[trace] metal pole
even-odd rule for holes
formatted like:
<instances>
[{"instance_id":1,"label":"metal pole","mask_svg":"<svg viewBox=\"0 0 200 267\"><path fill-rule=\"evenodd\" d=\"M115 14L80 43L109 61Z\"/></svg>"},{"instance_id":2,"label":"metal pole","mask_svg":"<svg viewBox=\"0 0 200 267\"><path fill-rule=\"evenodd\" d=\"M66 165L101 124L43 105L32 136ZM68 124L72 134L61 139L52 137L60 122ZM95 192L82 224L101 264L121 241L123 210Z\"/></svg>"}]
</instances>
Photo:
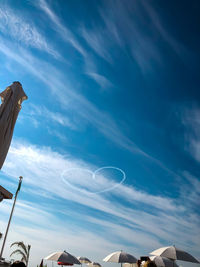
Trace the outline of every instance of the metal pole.
<instances>
[{"instance_id":1,"label":"metal pole","mask_svg":"<svg viewBox=\"0 0 200 267\"><path fill-rule=\"evenodd\" d=\"M26 267L28 267L28 264L30 252L31 245L28 245L27 250L27 256ZM43 267L43 263L42 266Z\"/></svg>"},{"instance_id":2,"label":"metal pole","mask_svg":"<svg viewBox=\"0 0 200 267\"><path fill-rule=\"evenodd\" d=\"M3 242L0 254L0 259L2 259L3 252L7 236L11 221L15 205L18 193L20 190L21 185L23 177L21 175L19 178L19 182L17 190L15 196L14 201L11 212L7 227Z\"/></svg>"}]
</instances>

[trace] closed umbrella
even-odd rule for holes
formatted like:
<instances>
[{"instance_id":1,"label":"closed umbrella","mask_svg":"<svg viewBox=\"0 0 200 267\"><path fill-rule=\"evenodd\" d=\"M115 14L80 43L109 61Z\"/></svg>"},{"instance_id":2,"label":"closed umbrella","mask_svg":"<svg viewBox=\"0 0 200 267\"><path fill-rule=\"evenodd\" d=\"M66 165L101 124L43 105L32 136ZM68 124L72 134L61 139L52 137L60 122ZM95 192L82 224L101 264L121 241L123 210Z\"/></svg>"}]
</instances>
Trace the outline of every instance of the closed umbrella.
<instances>
[{"instance_id":1,"label":"closed umbrella","mask_svg":"<svg viewBox=\"0 0 200 267\"><path fill-rule=\"evenodd\" d=\"M79 260L76 257L65 251L61 252L55 252L44 258L46 260L56 261L59 262L63 262L71 264L81 264Z\"/></svg>"},{"instance_id":2,"label":"closed umbrella","mask_svg":"<svg viewBox=\"0 0 200 267\"><path fill-rule=\"evenodd\" d=\"M118 252L114 252L110 254L106 257L103 260L103 261L108 262L112 262L121 263L121 267L122 267L122 263L136 263L137 261L137 259L132 255L122 251L116 251Z\"/></svg>"},{"instance_id":3,"label":"closed umbrella","mask_svg":"<svg viewBox=\"0 0 200 267\"><path fill-rule=\"evenodd\" d=\"M4 91L0 93L0 98L1 96L2 103L0 106L0 170L2 167L8 152L11 141L13 134L14 128L19 112L21 108L21 104L27 97L22 87L22 85L18 82L13 82L13 84L7 87Z\"/></svg>"},{"instance_id":4,"label":"closed umbrella","mask_svg":"<svg viewBox=\"0 0 200 267\"><path fill-rule=\"evenodd\" d=\"M199 261L190 254L187 252L179 249L174 246L169 246L167 247L163 247L153 251L149 254L154 255L168 258L172 260L178 260L190 262L195 263L200 263Z\"/></svg>"},{"instance_id":5,"label":"closed umbrella","mask_svg":"<svg viewBox=\"0 0 200 267\"><path fill-rule=\"evenodd\" d=\"M157 266L158 267L178 267L178 266L174 261L164 257L158 256L151 256L150 259L152 261L154 261Z\"/></svg>"}]
</instances>

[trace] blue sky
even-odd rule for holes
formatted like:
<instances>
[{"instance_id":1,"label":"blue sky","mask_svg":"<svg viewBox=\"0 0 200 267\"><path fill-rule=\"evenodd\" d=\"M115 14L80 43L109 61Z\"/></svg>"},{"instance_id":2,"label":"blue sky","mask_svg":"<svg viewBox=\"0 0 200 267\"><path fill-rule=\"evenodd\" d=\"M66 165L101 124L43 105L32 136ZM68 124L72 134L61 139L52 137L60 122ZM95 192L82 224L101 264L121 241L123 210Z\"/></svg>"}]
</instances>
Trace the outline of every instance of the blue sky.
<instances>
[{"instance_id":1,"label":"blue sky","mask_svg":"<svg viewBox=\"0 0 200 267\"><path fill-rule=\"evenodd\" d=\"M77 256L85 256L103 264L102 259L111 252L122 249L136 256L144 255L159 247L174 244L199 258L200 233L199 228L200 218L199 209L200 193L199 168L200 156L200 137L199 52L199 1L127 1L64 0L54 1L41 0L35 1L9 1L1 0L0 5L0 86L1 92L14 81L20 81L28 97L23 103L15 128L13 139L7 158L1 172L1 184L14 194L20 174L24 178L8 239L5 257L9 255L11 242L21 240L32 245L30 260L30 267L37 265L43 257L57 250L66 250ZM3 201L1 205L0 225L3 233L6 226L12 201ZM190 266L182 262L182 266Z\"/></svg>"}]
</instances>

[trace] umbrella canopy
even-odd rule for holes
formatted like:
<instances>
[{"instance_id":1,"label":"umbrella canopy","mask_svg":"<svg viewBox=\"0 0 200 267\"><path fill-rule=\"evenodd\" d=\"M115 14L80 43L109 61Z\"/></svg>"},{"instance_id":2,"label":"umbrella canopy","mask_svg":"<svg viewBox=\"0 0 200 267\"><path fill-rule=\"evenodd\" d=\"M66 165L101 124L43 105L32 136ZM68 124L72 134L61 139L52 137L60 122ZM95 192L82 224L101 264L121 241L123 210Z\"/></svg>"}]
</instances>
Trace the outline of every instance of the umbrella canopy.
<instances>
[{"instance_id":1,"label":"umbrella canopy","mask_svg":"<svg viewBox=\"0 0 200 267\"><path fill-rule=\"evenodd\" d=\"M98 263L96 262L92 262L87 264L91 267L100 267L102 266Z\"/></svg>"},{"instance_id":2,"label":"umbrella canopy","mask_svg":"<svg viewBox=\"0 0 200 267\"><path fill-rule=\"evenodd\" d=\"M103 260L103 261L108 262L125 263L136 263L137 261L137 259L132 255L122 251L116 251L118 252L114 252L110 254L106 257Z\"/></svg>"},{"instance_id":3,"label":"umbrella canopy","mask_svg":"<svg viewBox=\"0 0 200 267\"><path fill-rule=\"evenodd\" d=\"M22 85L18 82L13 82L13 84L12 85L7 87L4 91L0 93L0 98L1 96L2 103L0 106L0 170L2 167L8 152L11 141L13 134L14 128L19 112L21 108L21 104L27 97L24 91L23 90Z\"/></svg>"},{"instance_id":4,"label":"umbrella canopy","mask_svg":"<svg viewBox=\"0 0 200 267\"><path fill-rule=\"evenodd\" d=\"M91 261L86 257L81 257L81 256L76 258L82 263L91 263Z\"/></svg>"},{"instance_id":5,"label":"umbrella canopy","mask_svg":"<svg viewBox=\"0 0 200 267\"><path fill-rule=\"evenodd\" d=\"M71 264L81 264L79 260L76 257L65 251L63 252L55 252L46 257L45 256L45 260L49 260L54 261L63 262Z\"/></svg>"},{"instance_id":6,"label":"umbrella canopy","mask_svg":"<svg viewBox=\"0 0 200 267\"><path fill-rule=\"evenodd\" d=\"M184 251L179 249L174 246L170 246L166 247L163 247L153 251L149 254L154 255L168 258L172 260L178 260L190 262L195 263L200 263L197 259L196 259L190 254Z\"/></svg>"},{"instance_id":7,"label":"umbrella canopy","mask_svg":"<svg viewBox=\"0 0 200 267\"><path fill-rule=\"evenodd\" d=\"M155 262L155 264L159 267L178 267L178 266L174 261L164 257L158 256L152 256L151 255L150 260Z\"/></svg>"}]
</instances>

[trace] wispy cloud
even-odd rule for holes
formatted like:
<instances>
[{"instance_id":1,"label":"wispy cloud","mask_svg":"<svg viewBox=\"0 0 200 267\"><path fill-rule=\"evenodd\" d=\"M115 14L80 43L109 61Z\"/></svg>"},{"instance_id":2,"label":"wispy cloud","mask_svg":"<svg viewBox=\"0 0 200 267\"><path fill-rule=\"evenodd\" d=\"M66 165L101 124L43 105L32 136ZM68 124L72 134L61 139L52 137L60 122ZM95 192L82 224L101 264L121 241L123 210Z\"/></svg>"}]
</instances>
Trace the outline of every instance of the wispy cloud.
<instances>
[{"instance_id":1,"label":"wispy cloud","mask_svg":"<svg viewBox=\"0 0 200 267\"><path fill-rule=\"evenodd\" d=\"M92 30L86 30L83 26L80 31L82 36L89 46L101 57L105 60L109 62L110 63L112 63L112 58L105 44L106 40L106 36L103 36L103 31L101 32L100 30L96 29L95 28L95 32Z\"/></svg>"},{"instance_id":2,"label":"wispy cloud","mask_svg":"<svg viewBox=\"0 0 200 267\"><path fill-rule=\"evenodd\" d=\"M0 43L0 51L8 57L15 61L40 80L50 89L53 95L62 105L62 109L70 109L75 110L78 115L91 123L105 136L118 145L128 150L133 153L139 153L147 157L150 157L139 148L130 139L123 135L120 130L116 124L109 116L98 109L90 102L84 97L73 90L71 90L72 87L58 70L49 64L45 62L34 57L24 49L22 50L18 49L18 52L15 52L13 48L9 48L9 44L5 45L2 43ZM75 107L78 105L78 109Z\"/></svg>"},{"instance_id":3,"label":"wispy cloud","mask_svg":"<svg viewBox=\"0 0 200 267\"><path fill-rule=\"evenodd\" d=\"M99 84L102 89L107 89L113 86L111 82L104 76L93 72L87 72L89 73L85 73L95 80L97 84Z\"/></svg>"},{"instance_id":4,"label":"wispy cloud","mask_svg":"<svg viewBox=\"0 0 200 267\"><path fill-rule=\"evenodd\" d=\"M47 130L49 134L53 136L58 138L63 143L67 143L68 139L67 140L66 134L62 134L60 131L47 127Z\"/></svg>"},{"instance_id":5,"label":"wispy cloud","mask_svg":"<svg viewBox=\"0 0 200 267\"><path fill-rule=\"evenodd\" d=\"M67 26L63 24L61 20L51 7L47 2L46 0L39 0L39 6L37 2L37 7L39 7L49 18L52 24L52 28L57 32L62 39L64 41L72 46L77 52L81 54L84 60L85 65L86 73L87 74L97 82L102 88L108 87L112 86L108 79L98 73L97 68L96 60L92 57L91 53L88 52L81 43ZM99 34L98 38L93 32L89 33L82 27L80 32L82 32L80 34L85 40L89 46L101 56L111 62L111 58L109 54L104 48L103 40ZM99 43L100 41L101 39L101 44Z\"/></svg>"},{"instance_id":6,"label":"wispy cloud","mask_svg":"<svg viewBox=\"0 0 200 267\"><path fill-rule=\"evenodd\" d=\"M40 263L41 259L55 251L66 250L76 256L82 255L87 255L91 260L96 261L100 261L106 256L108 251L117 250L119 246L118 241L114 244L110 241L105 239L97 233L97 235L89 230L83 229L73 224L73 230L71 225L68 221L62 222L62 219L58 220L53 213L46 212L43 206L38 207L34 207L34 205L32 202L26 203L27 207L24 206L23 209L24 213L29 213L29 222L30 224L33 218L39 221L44 219L44 221L48 227L39 227L32 224L32 228L21 224L17 221L13 221L12 227L10 229L5 249L4 256L8 259L11 252L10 245L13 241L20 240L23 235L23 241L27 244L31 244L30 262L31 266L35 266ZM6 225L5 221L1 218L0 223L3 229L4 229ZM17 218L20 210L19 211L18 206L15 212L15 218ZM44 263L50 266L53 264L48 262ZM30 206L33 206L35 210L29 209ZM22 204L18 200L17 206ZM26 222L28 218L24 217L24 221ZM39 215L43 214L42 217Z\"/></svg>"},{"instance_id":7,"label":"wispy cloud","mask_svg":"<svg viewBox=\"0 0 200 267\"><path fill-rule=\"evenodd\" d=\"M193 107L184 108L181 114L181 121L185 128L185 134L184 132L185 138L185 149L190 152L190 153L193 157L195 159L198 161L200 161L200 109L197 107Z\"/></svg>"},{"instance_id":8,"label":"wispy cloud","mask_svg":"<svg viewBox=\"0 0 200 267\"><path fill-rule=\"evenodd\" d=\"M64 127L68 127L72 129L76 129L77 128L70 118L65 115L64 115L59 112L54 112L48 109L43 105L41 106L39 105L29 104L28 111L25 107L23 110L23 116L29 117L31 119L37 119L37 117L39 121L39 118L45 119L46 124L48 122L49 122L58 124Z\"/></svg>"},{"instance_id":9,"label":"wispy cloud","mask_svg":"<svg viewBox=\"0 0 200 267\"><path fill-rule=\"evenodd\" d=\"M167 30L166 24L164 27L164 24L159 15L156 11L152 5L151 5L146 1L142 0L141 3L151 20L151 22L154 27L154 31L155 31L160 34L160 35L163 39L169 46L172 50L174 52L183 59L185 58L183 57L187 57L188 53L187 49L179 42L176 39L170 32L170 29Z\"/></svg>"},{"instance_id":10,"label":"wispy cloud","mask_svg":"<svg viewBox=\"0 0 200 267\"><path fill-rule=\"evenodd\" d=\"M177 174L170 170L161 162L144 151L139 147L129 138L122 132L118 124L106 113L99 109L92 103L86 99L83 95L79 94L76 90L76 84L73 80L73 87L71 84L69 77L68 77L59 71L52 65L42 60L35 57L26 50L18 47L16 52L13 45L11 45L8 41L6 45L2 41L0 44L0 51L9 58L13 60L22 66L27 71L45 84L49 88L51 92L53 97L60 103L63 110L70 110L74 112L78 118L82 118L85 121L91 123L102 134L107 138L118 146L130 152L131 153L139 155L154 163L155 164L166 172L175 177ZM76 108L78 105L78 109Z\"/></svg>"},{"instance_id":11,"label":"wispy cloud","mask_svg":"<svg viewBox=\"0 0 200 267\"><path fill-rule=\"evenodd\" d=\"M197 207L198 203L200 203L200 182L197 177L194 176L189 173L190 172L184 171L183 173L183 177L185 177L188 183L182 185L180 191L183 199L185 199L186 204L191 210L195 210Z\"/></svg>"},{"instance_id":12,"label":"wispy cloud","mask_svg":"<svg viewBox=\"0 0 200 267\"><path fill-rule=\"evenodd\" d=\"M141 191L126 184L121 185L108 193L104 194L91 194L84 190L78 191L72 187L64 184L61 175L65 170L73 170L67 178L69 182L78 187L83 188L88 188L89 191L96 191L102 188L103 185L111 186L117 182L108 176L102 175L98 176L98 180L94 180L88 173L82 170L85 169L92 171L98 168L79 159L75 159L69 155L63 155L53 151L49 148L33 146L27 143L23 144L17 143L11 147L6 163L4 164L3 171L11 176L16 177L16 171L25 177L24 183L27 187L31 186L47 192L53 196L58 196L68 201L73 202L92 210L97 210L114 217L120 222L129 226L146 232L152 235L158 240L161 238L166 240L166 242L173 240L183 245L187 239L190 244L190 233L196 229L196 236L192 242L198 243L198 220L194 220L196 213L191 214L187 207L182 207L178 205L175 200L161 196L157 196ZM117 196L119 199L113 202L113 196ZM167 221L168 228L165 227Z\"/></svg>"},{"instance_id":13,"label":"wispy cloud","mask_svg":"<svg viewBox=\"0 0 200 267\"><path fill-rule=\"evenodd\" d=\"M57 31L64 41L65 41L71 44L78 52L84 56L85 56L86 53L84 49L78 41L76 37L74 35L67 27L62 24L61 20L50 7L46 1L44 0L39 0L36 5L42 10L43 10L48 17L49 17L52 22L53 27L55 31Z\"/></svg>"},{"instance_id":14,"label":"wispy cloud","mask_svg":"<svg viewBox=\"0 0 200 267\"><path fill-rule=\"evenodd\" d=\"M131 55L133 60L139 67L142 73L145 73L153 70L152 63L161 64L162 58L160 49L150 37L147 33L148 29L147 27L141 27L141 26L146 18L146 14L145 14L140 2L136 2L133 4L132 2L126 1L126 5L120 1L109 1L109 3L105 2L103 3L109 7L105 8L100 8L99 12L105 24L104 35L106 35L105 40L105 44L109 44L109 46L114 43L118 45L118 49L124 52L124 55Z\"/></svg>"},{"instance_id":15,"label":"wispy cloud","mask_svg":"<svg viewBox=\"0 0 200 267\"><path fill-rule=\"evenodd\" d=\"M17 14L16 10L14 11L7 6L0 6L0 28L1 32L3 32L5 36L9 36L13 38L17 41L22 45L24 45L38 49L46 52L50 54L56 58L60 58L60 56L58 52L50 46L43 36L33 24L33 21L29 22L22 17L22 14Z\"/></svg>"}]
</instances>

